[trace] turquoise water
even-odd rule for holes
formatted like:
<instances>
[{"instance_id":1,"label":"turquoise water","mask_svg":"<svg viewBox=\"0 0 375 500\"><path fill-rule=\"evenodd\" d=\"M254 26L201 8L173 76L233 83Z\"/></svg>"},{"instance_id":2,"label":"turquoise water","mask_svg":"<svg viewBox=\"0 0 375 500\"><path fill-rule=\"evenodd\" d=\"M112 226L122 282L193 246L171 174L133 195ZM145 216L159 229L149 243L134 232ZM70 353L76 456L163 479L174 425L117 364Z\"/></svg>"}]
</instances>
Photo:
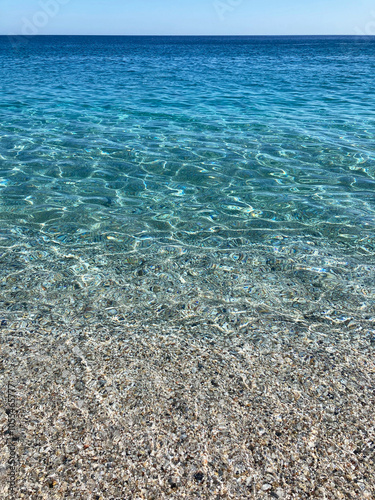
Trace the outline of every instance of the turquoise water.
<instances>
[{"instance_id":1,"label":"turquoise water","mask_svg":"<svg viewBox=\"0 0 375 500\"><path fill-rule=\"evenodd\" d=\"M232 323L244 324L248 318L261 315L299 321L372 323L374 315L375 183L375 96L373 89L375 42L372 38L340 37L195 37L34 37L14 44L6 37L0 37L0 316L9 322L23 318L39 321L72 322L146 320L153 317L178 322L193 316L195 321L214 321L225 329Z\"/></svg>"}]
</instances>

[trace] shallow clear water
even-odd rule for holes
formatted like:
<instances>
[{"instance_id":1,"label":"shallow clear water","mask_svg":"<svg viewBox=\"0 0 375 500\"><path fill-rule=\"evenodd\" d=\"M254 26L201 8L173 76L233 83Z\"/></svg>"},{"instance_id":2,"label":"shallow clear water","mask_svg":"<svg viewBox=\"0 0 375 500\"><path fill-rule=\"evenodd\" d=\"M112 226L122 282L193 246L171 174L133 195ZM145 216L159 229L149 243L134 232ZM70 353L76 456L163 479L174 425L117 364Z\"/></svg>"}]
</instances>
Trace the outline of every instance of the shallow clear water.
<instances>
[{"instance_id":1,"label":"shallow clear water","mask_svg":"<svg viewBox=\"0 0 375 500\"><path fill-rule=\"evenodd\" d=\"M374 313L375 183L375 98L373 80L375 65L375 42L372 38L340 37L226 37L38 37L14 41L0 36L0 315L10 319L45 316L63 321L123 321L135 314L140 318L158 317L177 322L189 317L226 325L258 315L313 321L372 322Z\"/></svg>"}]
</instances>

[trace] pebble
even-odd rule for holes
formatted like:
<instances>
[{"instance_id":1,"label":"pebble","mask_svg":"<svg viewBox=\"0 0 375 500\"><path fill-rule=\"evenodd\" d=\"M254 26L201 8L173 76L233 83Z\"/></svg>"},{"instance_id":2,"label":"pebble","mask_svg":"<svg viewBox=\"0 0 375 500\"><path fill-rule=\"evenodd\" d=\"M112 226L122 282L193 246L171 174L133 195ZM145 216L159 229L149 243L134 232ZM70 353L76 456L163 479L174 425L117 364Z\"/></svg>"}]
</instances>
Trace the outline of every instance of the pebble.
<instances>
[{"instance_id":1,"label":"pebble","mask_svg":"<svg viewBox=\"0 0 375 500\"><path fill-rule=\"evenodd\" d=\"M78 381L77 383L76 381L75 388L79 391L80 391L84 390L85 386L85 385L82 381Z\"/></svg>"},{"instance_id":2,"label":"pebble","mask_svg":"<svg viewBox=\"0 0 375 500\"><path fill-rule=\"evenodd\" d=\"M202 472L197 472L194 476L195 481L199 482L203 481L204 475Z\"/></svg>"}]
</instances>

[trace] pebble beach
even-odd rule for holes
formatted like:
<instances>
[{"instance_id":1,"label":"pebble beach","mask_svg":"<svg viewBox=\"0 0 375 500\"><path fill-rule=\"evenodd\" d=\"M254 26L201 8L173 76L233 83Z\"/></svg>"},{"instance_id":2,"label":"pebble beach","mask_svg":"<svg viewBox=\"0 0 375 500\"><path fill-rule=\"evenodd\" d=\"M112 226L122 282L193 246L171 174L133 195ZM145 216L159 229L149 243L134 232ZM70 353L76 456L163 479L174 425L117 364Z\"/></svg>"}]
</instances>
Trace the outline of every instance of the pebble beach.
<instances>
[{"instance_id":1,"label":"pebble beach","mask_svg":"<svg viewBox=\"0 0 375 500\"><path fill-rule=\"evenodd\" d=\"M17 477L18 498L140 499L185 498L219 499L276 498L375 498L374 412L375 394L374 333L365 336L362 329L297 327L291 336L289 324L272 325L268 322L254 319L250 328L224 334L211 328L173 329L156 324L144 325L128 324L116 329L72 330L45 329L32 325L15 330L1 329L1 387L10 379L16 384L18 412ZM2 410L0 423L2 428L1 463L6 463L7 453L4 441L7 419ZM6 468L1 466L1 496L6 497Z\"/></svg>"}]
</instances>

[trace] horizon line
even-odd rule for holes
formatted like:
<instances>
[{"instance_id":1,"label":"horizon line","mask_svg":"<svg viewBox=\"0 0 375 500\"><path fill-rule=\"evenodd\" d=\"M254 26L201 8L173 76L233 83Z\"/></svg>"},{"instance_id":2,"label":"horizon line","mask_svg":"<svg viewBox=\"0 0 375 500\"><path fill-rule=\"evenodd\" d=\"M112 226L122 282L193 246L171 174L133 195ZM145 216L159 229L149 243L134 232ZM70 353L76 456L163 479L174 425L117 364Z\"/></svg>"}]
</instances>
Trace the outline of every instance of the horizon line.
<instances>
[{"instance_id":1,"label":"horizon line","mask_svg":"<svg viewBox=\"0 0 375 500\"><path fill-rule=\"evenodd\" d=\"M23 37L27 38L55 36L98 36L109 37L113 36L120 37L148 37L152 36L159 37L178 37L182 36L191 37L203 37L205 36L210 37L214 36L219 37L337 37L341 36L358 38L361 37L367 38L371 37L375 38L375 35L359 34L303 34L239 34L91 34L39 34L31 35L10 33L6 34L0 34L1 37Z\"/></svg>"}]
</instances>

